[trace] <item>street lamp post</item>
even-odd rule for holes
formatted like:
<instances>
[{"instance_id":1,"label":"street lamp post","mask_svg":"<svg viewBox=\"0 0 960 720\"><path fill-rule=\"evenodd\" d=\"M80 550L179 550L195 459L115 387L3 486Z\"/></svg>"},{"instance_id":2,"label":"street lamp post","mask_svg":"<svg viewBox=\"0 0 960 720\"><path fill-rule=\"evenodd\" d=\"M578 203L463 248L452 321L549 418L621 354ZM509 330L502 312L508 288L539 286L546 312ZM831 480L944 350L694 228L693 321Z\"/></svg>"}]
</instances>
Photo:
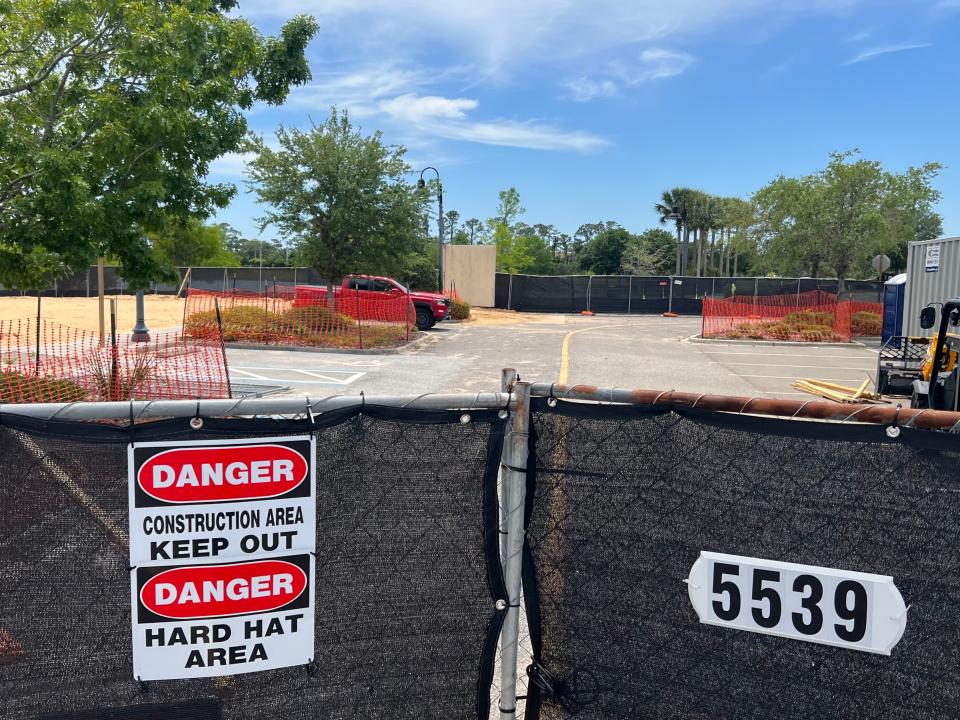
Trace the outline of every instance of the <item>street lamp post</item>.
<instances>
[{"instance_id":1,"label":"street lamp post","mask_svg":"<svg viewBox=\"0 0 960 720\"><path fill-rule=\"evenodd\" d=\"M685 275L686 271L686 247L681 253L682 243L682 229L686 226L687 216L685 206L672 206L672 212L667 217L676 221L677 233L676 274L681 275Z\"/></svg>"},{"instance_id":2,"label":"street lamp post","mask_svg":"<svg viewBox=\"0 0 960 720\"><path fill-rule=\"evenodd\" d=\"M444 289L443 281L444 271L444 260L443 256L444 236L443 192L442 184L440 178L438 170L431 166L429 166L420 171L420 177L416 184L419 189L423 189L427 186L422 174L428 170L432 170L436 175L438 182L437 199L438 197L438 248L439 252L438 263L438 292L443 293Z\"/></svg>"},{"instance_id":3,"label":"street lamp post","mask_svg":"<svg viewBox=\"0 0 960 720\"><path fill-rule=\"evenodd\" d=\"M145 323L144 300L144 290L136 290L136 321L132 333L132 340L135 342L148 342L150 338L149 330Z\"/></svg>"}]
</instances>

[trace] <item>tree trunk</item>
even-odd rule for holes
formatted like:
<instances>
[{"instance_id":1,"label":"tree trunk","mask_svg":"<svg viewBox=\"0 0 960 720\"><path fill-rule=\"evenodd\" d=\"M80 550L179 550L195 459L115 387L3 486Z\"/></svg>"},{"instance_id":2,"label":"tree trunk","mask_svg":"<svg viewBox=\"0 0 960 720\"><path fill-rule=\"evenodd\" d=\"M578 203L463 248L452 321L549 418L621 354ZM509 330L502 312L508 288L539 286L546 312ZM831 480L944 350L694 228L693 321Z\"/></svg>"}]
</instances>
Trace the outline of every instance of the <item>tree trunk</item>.
<instances>
[{"instance_id":1,"label":"tree trunk","mask_svg":"<svg viewBox=\"0 0 960 720\"><path fill-rule=\"evenodd\" d=\"M717 228L710 228L710 261L707 266L710 270L710 275L715 275L717 274L715 266L717 259Z\"/></svg>"}]
</instances>

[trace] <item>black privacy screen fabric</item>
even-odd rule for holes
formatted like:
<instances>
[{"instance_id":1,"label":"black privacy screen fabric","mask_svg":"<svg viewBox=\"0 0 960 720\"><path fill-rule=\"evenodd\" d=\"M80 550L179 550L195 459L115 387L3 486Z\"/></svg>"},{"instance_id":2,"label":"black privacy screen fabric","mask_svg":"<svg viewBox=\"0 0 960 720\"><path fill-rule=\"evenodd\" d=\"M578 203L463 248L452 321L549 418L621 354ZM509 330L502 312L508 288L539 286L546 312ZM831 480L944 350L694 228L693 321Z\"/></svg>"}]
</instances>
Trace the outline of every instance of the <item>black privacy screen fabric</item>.
<instances>
[{"instance_id":1,"label":"black privacy screen fabric","mask_svg":"<svg viewBox=\"0 0 960 720\"><path fill-rule=\"evenodd\" d=\"M134 718L271 720L307 718L486 718L496 633L503 618L494 603L504 596L497 550L496 477L505 423L492 412L473 412L465 425L460 413L389 410L367 406L362 414L353 411L317 416L317 523L315 668L295 667L218 678L138 683L132 674L127 526L127 428L75 423L39 423L5 417L0 432L0 716L6 720L26 718ZM304 421L262 420L207 420L202 431L191 430L185 420L138 425L135 440L212 439L310 433Z\"/></svg>"},{"instance_id":2,"label":"black privacy screen fabric","mask_svg":"<svg viewBox=\"0 0 960 720\"><path fill-rule=\"evenodd\" d=\"M524 586L533 650L551 681L539 690L533 682L526 718L746 718L895 718L899 720L958 717L960 707L960 438L950 434L902 429L897 439L888 438L884 428L727 416L705 412L561 404L555 409L535 400L528 499L528 547ZM698 623L684 581L701 550L893 576L909 610L905 633L889 657Z\"/></svg>"}]
</instances>

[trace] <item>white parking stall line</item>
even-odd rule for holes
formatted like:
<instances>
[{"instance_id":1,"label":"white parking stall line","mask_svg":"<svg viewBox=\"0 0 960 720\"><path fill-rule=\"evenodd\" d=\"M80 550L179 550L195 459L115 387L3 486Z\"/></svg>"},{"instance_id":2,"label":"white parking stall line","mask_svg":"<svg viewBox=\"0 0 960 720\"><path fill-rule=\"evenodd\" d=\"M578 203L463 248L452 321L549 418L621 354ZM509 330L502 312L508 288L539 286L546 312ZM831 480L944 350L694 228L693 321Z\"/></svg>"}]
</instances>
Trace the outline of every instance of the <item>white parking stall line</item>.
<instances>
[{"instance_id":1,"label":"white parking stall line","mask_svg":"<svg viewBox=\"0 0 960 720\"><path fill-rule=\"evenodd\" d=\"M730 351L710 351L704 350L703 353L710 355L742 355L758 357L771 357L780 356L798 358L796 357L809 358L840 358L874 360L874 358L869 356L859 356L848 353L819 353L811 355L806 355L801 352L789 353L758 352Z\"/></svg>"},{"instance_id":2,"label":"white parking stall line","mask_svg":"<svg viewBox=\"0 0 960 720\"><path fill-rule=\"evenodd\" d=\"M365 373L361 372L355 372L349 373L342 371L326 371L329 372L341 372L350 376L344 379L338 379L327 374L323 374L298 368L288 368L289 371L296 372L331 383L347 385L362 377Z\"/></svg>"},{"instance_id":3,"label":"white parking stall line","mask_svg":"<svg viewBox=\"0 0 960 720\"><path fill-rule=\"evenodd\" d=\"M312 380L295 380L291 378L274 378L257 375L255 379L259 380L266 383L275 383L279 385L337 385L344 387L353 383L363 377L367 373L351 373L348 377L342 378L338 378L330 377L321 379L322 375ZM255 378L233 378L236 380L250 380Z\"/></svg>"},{"instance_id":4,"label":"white parking stall line","mask_svg":"<svg viewBox=\"0 0 960 720\"><path fill-rule=\"evenodd\" d=\"M803 368L812 369L817 369L831 371L839 371L851 370L856 371L872 369L874 367L839 367L819 365L802 365L775 363L734 363L724 362L723 364L731 367L738 366L761 367Z\"/></svg>"},{"instance_id":5,"label":"white parking stall line","mask_svg":"<svg viewBox=\"0 0 960 720\"><path fill-rule=\"evenodd\" d=\"M749 378L783 379L784 380L797 380L797 376L778 376L749 374L738 374L740 377ZM849 382L852 378L817 378L825 381L837 383ZM869 374L865 371L863 371L860 376Z\"/></svg>"},{"instance_id":6,"label":"white parking stall line","mask_svg":"<svg viewBox=\"0 0 960 720\"><path fill-rule=\"evenodd\" d=\"M239 372L248 378L253 379L264 380L268 380L270 379L256 373L250 372L243 368L239 368L230 366L230 372Z\"/></svg>"}]
</instances>

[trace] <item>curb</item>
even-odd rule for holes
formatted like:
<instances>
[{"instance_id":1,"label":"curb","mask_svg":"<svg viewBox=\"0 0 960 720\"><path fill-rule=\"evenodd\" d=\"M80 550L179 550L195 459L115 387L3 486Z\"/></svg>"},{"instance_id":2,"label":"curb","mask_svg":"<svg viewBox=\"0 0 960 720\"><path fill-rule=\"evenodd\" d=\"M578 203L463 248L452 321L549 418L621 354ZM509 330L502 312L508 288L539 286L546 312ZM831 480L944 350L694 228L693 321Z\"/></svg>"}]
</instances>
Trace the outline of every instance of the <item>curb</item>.
<instances>
[{"instance_id":1,"label":"curb","mask_svg":"<svg viewBox=\"0 0 960 720\"><path fill-rule=\"evenodd\" d=\"M339 348L269 345L249 343L225 343L225 347L229 349L287 351L326 354L386 355L397 354L401 351L410 350L429 340L430 336L420 332L420 337L412 339L398 346L389 348Z\"/></svg>"},{"instance_id":2,"label":"curb","mask_svg":"<svg viewBox=\"0 0 960 720\"><path fill-rule=\"evenodd\" d=\"M825 346L832 347L845 347L858 346L866 348L866 344L856 340L852 340L849 342L814 342L792 341L737 339L705 338L698 335L692 335L687 338L688 342L708 344L741 345L780 346L813 347Z\"/></svg>"}]
</instances>

